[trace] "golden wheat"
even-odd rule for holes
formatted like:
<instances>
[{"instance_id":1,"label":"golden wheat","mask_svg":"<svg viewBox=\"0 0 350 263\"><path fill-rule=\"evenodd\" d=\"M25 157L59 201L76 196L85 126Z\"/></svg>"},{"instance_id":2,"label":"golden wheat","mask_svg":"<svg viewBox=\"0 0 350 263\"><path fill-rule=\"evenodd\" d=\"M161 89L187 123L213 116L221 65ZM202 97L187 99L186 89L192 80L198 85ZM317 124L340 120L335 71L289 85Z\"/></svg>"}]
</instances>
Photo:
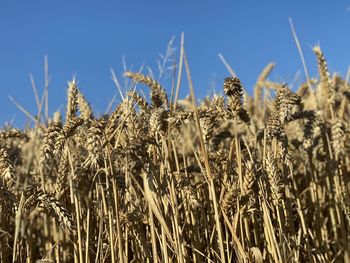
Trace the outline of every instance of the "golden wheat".
<instances>
[{"instance_id":1,"label":"golden wheat","mask_svg":"<svg viewBox=\"0 0 350 263\"><path fill-rule=\"evenodd\" d=\"M183 100L171 101L163 87L154 79L139 73L126 72L125 76L150 87L150 101L139 95L132 84L127 95L108 115L96 116L80 91L75 80L68 83L66 114L63 122L58 112L51 119L22 130L5 127L0 134L0 262L261 262L350 262L350 132L349 128L350 114L349 83L337 75L330 77L324 55L319 47L315 47L320 77L298 87L294 93L287 85L267 79L275 64L269 64L260 75L255 86L254 99L244 92L240 79L229 77L223 81L223 94L204 98L197 106L194 94Z\"/></svg>"}]
</instances>

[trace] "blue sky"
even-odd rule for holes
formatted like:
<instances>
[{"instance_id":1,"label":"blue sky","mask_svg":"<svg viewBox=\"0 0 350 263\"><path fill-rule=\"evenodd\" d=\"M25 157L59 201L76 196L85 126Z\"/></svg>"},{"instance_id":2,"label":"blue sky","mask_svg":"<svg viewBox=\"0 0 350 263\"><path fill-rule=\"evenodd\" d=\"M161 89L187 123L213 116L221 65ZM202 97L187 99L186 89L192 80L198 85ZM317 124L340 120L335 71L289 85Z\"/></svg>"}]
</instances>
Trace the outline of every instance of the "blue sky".
<instances>
[{"instance_id":1,"label":"blue sky","mask_svg":"<svg viewBox=\"0 0 350 263\"><path fill-rule=\"evenodd\" d=\"M324 0L292 1L243 1L185 0L171 1L167 0L129 1L56 1L41 0L31 1L10 1L0 0L0 123L1 127L6 121L14 121L15 126L23 126L26 118L9 99L9 94L31 113L36 114L36 105L29 77L30 72L34 76L38 89L42 91L44 84L44 55L48 54L50 82L49 94L50 98L50 112L60 109L64 110L67 81L75 75L79 82L80 88L91 103L95 111L102 113L106 110L108 103L117 91L111 79L110 69L113 68L120 79L123 71L122 59L124 55L127 66L137 70L143 65L149 66L158 75L156 62L159 58L159 53L164 53L169 40L175 35L174 47L179 47L181 31L185 33L185 46L197 96L202 97L214 91L221 91L222 82L228 73L218 57L221 52L235 71L249 93L259 74L266 64L273 61L277 64L271 78L275 80L291 82L296 74L300 71L300 78L304 78L301 62L291 33L288 18L292 17L311 75L316 75L316 66L311 47L316 44L320 44L329 63L330 70L345 75L350 63L350 0L328 1ZM180 95L184 97L188 92L188 84L184 81Z\"/></svg>"}]
</instances>

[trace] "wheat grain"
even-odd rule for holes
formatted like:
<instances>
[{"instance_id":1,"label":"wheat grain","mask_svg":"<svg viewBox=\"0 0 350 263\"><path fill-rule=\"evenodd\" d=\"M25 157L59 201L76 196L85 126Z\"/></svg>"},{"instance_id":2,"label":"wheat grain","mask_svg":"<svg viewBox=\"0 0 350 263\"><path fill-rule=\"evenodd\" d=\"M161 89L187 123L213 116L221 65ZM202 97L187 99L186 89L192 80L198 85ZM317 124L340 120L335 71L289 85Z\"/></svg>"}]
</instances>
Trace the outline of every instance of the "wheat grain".
<instances>
[{"instance_id":1,"label":"wheat grain","mask_svg":"<svg viewBox=\"0 0 350 263\"><path fill-rule=\"evenodd\" d=\"M125 72L125 74L124 75L128 77L133 79L134 81L143 83L147 85L151 89L151 93L150 95L152 103L154 107L158 108L162 106L167 106L168 104L168 100L167 95L164 88L156 81L151 78L151 77L143 75L144 74L139 73Z\"/></svg>"}]
</instances>

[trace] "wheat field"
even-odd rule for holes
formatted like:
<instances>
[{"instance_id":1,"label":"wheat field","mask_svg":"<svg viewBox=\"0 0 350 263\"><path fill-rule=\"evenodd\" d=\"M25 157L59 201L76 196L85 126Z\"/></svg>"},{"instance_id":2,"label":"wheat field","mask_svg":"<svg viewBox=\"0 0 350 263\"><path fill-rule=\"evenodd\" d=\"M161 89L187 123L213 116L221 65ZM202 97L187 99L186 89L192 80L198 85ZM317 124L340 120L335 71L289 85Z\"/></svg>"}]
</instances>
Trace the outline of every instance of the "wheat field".
<instances>
[{"instance_id":1,"label":"wheat field","mask_svg":"<svg viewBox=\"0 0 350 263\"><path fill-rule=\"evenodd\" d=\"M182 51L172 87L164 87L150 76L135 72L125 72L125 77L133 80L129 91L110 114L96 116L74 80L68 83L66 110L62 115L58 112L41 122L45 100L39 104L39 114L33 117L34 126L20 130L5 126L0 133L0 262L257 262L350 262L350 128L350 80L328 72L327 63L320 47L316 46L314 50L319 76L306 82L293 91L285 84L272 81L268 78L275 64L268 64L256 81L253 97L246 94L238 76L231 76L222 81L222 93L196 101L186 55ZM183 100L178 99L179 82L190 87L190 96ZM136 84L149 86L149 100L136 91Z\"/></svg>"}]
</instances>

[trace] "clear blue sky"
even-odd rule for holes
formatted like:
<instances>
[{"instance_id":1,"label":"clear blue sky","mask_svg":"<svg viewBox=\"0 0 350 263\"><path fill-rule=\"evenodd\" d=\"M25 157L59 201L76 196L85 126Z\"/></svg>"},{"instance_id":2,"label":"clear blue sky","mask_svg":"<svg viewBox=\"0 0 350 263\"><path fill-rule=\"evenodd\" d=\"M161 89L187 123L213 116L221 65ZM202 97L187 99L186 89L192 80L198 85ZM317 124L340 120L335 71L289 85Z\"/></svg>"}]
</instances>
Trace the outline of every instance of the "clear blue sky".
<instances>
[{"instance_id":1,"label":"clear blue sky","mask_svg":"<svg viewBox=\"0 0 350 263\"><path fill-rule=\"evenodd\" d=\"M179 47L180 33L185 32L185 44L197 96L203 96L213 91L213 85L219 92L224 78L229 75L218 57L218 53L222 53L241 79L247 90L250 91L257 77L266 64L273 61L278 65L270 78L290 82L298 71L303 75L302 67L289 25L288 17L292 18L305 55L308 67L312 75L316 75L316 64L310 47L319 42L328 60L330 69L345 75L350 62L350 0L264 1L254 1L162 0L94 1L50 1L46 0L26 1L12 1L0 0L0 126L13 119L16 126L23 126L25 118L9 99L8 95L12 96L27 109L35 115L36 106L29 78L29 73L33 74L40 91L44 87L44 55L48 55L49 62L50 86L50 112L60 108L64 109L67 81L76 75L81 89L97 112L104 112L109 101L117 91L111 79L110 67L120 76L123 72L122 57L125 56L128 67L132 65L136 71L143 64L148 65L157 73L156 61L160 52L164 52L171 37L175 35L175 46ZM181 93L182 97L189 92L184 82Z\"/></svg>"}]
</instances>

